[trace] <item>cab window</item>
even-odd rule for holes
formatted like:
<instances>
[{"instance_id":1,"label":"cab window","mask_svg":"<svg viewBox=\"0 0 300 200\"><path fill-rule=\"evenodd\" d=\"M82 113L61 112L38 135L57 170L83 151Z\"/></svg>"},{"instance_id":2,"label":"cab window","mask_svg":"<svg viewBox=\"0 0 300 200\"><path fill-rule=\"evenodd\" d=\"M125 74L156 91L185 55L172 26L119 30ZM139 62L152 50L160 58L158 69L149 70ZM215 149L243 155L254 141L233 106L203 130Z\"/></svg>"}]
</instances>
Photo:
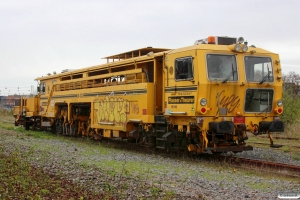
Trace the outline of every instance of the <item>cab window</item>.
<instances>
[{"instance_id":1,"label":"cab window","mask_svg":"<svg viewBox=\"0 0 300 200\"><path fill-rule=\"evenodd\" d=\"M261 83L266 82L272 82L274 81L273 74L273 68L271 60L271 58L267 57L262 57L246 56L244 59L245 63L246 79L250 82L257 82Z\"/></svg>"},{"instance_id":2,"label":"cab window","mask_svg":"<svg viewBox=\"0 0 300 200\"><path fill-rule=\"evenodd\" d=\"M271 112L272 110L272 105L274 93L274 91L270 89L247 89L246 91L245 104L244 111L247 112Z\"/></svg>"},{"instance_id":3,"label":"cab window","mask_svg":"<svg viewBox=\"0 0 300 200\"><path fill-rule=\"evenodd\" d=\"M194 78L193 69L193 58L191 57L186 57L182 58L177 58L175 61L175 79L178 80L192 80Z\"/></svg>"},{"instance_id":4,"label":"cab window","mask_svg":"<svg viewBox=\"0 0 300 200\"><path fill-rule=\"evenodd\" d=\"M206 58L207 64L208 79L212 81L216 80L221 81L226 81L224 82L231 81L237 81L238 79L237 66L236 61L236 57L233 55L229 55L211 54L207 54Z\"/></svg>"}]
</instances>

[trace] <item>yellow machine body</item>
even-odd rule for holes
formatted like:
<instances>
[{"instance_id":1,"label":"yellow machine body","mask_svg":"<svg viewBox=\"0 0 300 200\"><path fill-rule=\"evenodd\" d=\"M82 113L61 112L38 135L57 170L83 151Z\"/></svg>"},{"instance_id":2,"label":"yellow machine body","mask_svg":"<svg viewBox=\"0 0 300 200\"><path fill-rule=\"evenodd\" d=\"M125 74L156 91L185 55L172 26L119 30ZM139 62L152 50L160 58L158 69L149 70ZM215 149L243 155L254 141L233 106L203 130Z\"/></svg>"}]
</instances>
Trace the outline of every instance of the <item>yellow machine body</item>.
<instances>
[{"instance_id":1,"label":"yellow machine body","mask_svg":"<svg viewBox=\"0 0 300 200\"><path fill-rule=\"evenodd\" d=\"M197 40L194 45L177 49L163 49L148 47L106 57L108 63L76 70L65 70L61 73L37 78L39 91L37 96L27 98L23 97L20 105L15 107L16 122L25 126L43 129L48 129L61 134L90 136L97 139L106 138L119 138L129 141L133 141L168 150L187 150L194 153L200 153L208 151L219 152L252 150L251 146L246 146L247 130L255 134L275 132L282 132L284 128L279 116L283 111L281 98L282 92L281 66L278 54L259 48L251 47L235 38L219 37L209 37L203 40ZM23 123L18 116L24 116L30 119L30 123Z\"/></svg>"}]
</instances>

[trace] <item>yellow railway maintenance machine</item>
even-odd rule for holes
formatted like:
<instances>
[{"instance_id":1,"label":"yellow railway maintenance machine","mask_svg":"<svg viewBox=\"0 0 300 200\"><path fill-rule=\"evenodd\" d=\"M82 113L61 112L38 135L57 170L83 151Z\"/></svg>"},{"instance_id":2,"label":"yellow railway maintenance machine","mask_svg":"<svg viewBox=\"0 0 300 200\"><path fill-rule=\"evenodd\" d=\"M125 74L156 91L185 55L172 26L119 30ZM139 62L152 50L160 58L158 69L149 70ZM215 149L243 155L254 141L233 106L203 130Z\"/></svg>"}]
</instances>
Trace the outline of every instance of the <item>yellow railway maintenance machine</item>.
<instances>
[{"instance_id":1,"label":"yellow railway maintenance machine","mask_svg":"<svg viewBox=\"0 0 300 200\"><path fill-rule=\"evenodd\" d=\"M281 67L278 54L253 46L248 46L243 38L219 37L211 36L205 39L197 40L192 46L176 49L165 49L148 47L106 57L108 63L76 70L65 70L60 73L37 78L38 84L38 95L29 97L21 97L14 109L14 115L16 119L16 125L22 125L27 129L51 130L56 133L67 135L76 135L89 136L96 139L113 138L140 143L144 146L151 146L168 151L188 151L196 154L206 152L218 153L231 151L238 152L254 149L246 144L247 136L246 131L256 134L268 133L273 147L272 132L281 132L285 129L283 123L278 116L283 112Z\"/></svg>"}]
</instances>

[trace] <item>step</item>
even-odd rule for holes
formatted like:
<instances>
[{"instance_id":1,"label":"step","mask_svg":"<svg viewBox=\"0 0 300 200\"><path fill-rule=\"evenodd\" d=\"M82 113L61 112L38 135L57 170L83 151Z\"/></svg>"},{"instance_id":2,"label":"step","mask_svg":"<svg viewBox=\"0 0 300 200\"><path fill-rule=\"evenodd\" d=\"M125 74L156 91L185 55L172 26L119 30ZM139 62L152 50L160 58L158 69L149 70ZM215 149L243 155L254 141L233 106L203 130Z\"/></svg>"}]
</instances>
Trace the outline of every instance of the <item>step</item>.
<instances>
[{"instance_id":1,"label":"step","mask_svg":"<svg viewBox=\"0 0 300 200\"><path fill-rule=\"evenodd\" d=\"M159 124L168 124L164 121L157 121L154 123Z\"/></svg>"}]
</instances>

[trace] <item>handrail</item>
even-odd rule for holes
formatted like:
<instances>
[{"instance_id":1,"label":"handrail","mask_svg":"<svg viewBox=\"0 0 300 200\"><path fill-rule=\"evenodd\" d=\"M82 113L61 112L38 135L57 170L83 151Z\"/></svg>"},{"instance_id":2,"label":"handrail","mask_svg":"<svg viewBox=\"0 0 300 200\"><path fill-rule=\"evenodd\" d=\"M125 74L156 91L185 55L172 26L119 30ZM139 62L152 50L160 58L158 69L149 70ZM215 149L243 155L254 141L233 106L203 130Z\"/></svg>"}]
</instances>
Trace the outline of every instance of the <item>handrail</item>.
<instances>
[{"instance_id":1,"label":"handrail","mask_svg":"<svg viewBox=\"0 0 300 200\"><path fill-rule=\"evenodd\" d=\"M183 112L170 112L170 114L182 114L186 115L187 114L184 110Z\"/></svg>"},{"instance_id":2,"label":"handrail","mask_svg":"<svg viewBox=\"0 0 300 200\"><path fill-rule=\"evenodd\" d=\"M114 123L110 122L98 122L98 124L103 125L114 125Z\"/></svg>"},{"instance_id":3,"label":"handrail","mask_svg":"<svg viewBox=\"0 0 300 200\"><path fill-rule=\"evenodd\" d=\"M142 122L142 120L140 119L129 119L129 122Z\"/></svg>"},{"instance_id":4,"label":"handrail","mask_svg":"<svg viewBox=\"0 0 300 200\"><path fill-rule=\"evenodd\" d=\"M48 97L47 104L47 106L46 113L48 110L51 99L52 96L54 91L54 86L53 84L50 92L50 93Z\"/></svg>"},{"instance_id":5,"label":"handrail","mask_svg":"<svg viewBox=\"0 0 300 200\"><path fill-rule=\"evenodd\" d=\"M71 83L75 81L83 81L88 80L86 81L90 80L104 78L108 78L121 75L126 75L131 74L140 73L142 72L142 68L138 68L138 69L129 70L125 71L115 72L99 75L86 77L78 79L73 79L64 81L60 81L60 83Z\"/></svg>"}]
</instances>

